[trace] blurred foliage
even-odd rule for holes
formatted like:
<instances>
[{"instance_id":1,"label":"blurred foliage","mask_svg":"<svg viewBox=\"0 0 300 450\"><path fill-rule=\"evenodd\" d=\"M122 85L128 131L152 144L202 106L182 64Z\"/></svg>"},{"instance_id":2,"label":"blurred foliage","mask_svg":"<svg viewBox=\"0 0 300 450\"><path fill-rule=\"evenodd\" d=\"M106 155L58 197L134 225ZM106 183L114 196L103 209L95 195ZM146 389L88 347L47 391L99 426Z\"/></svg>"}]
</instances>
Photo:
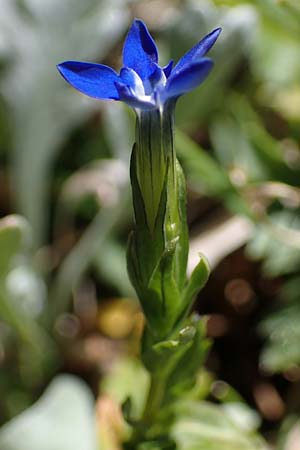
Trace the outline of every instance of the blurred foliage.
<instances>
[{"instance_id":1,"label":"blurred foliage","mask_svg":"<svg viewBox=\"0 0 300 450\"><path fill-rule=\"evenodd\" d=\"M216 25L224 27L220 41L212 53L216 66L206 84L179 101L176 116L178 154L187 176L190 190L199 198L210 199L234 215L244 215L254 224L254 231L246 250L249 258L259 261L263 275L279 281L280 291L268 312L258 319L257 330L265 341L260 360L262 370L283 375L293 388L300 365L300 268L299 184L300 170L300 65L299 52L300 8L298 0L198 0L149 2L118 0L66 0L0 0L0 159L1 163L0 210L4 214L16 211L24 216L8 216L0 222L0 418L4 422L32 404L48 381L61 368L87 375L89 364L96 366L97 378L125 342L118 338L117 346L106 340L103 348L96 322L102 306L98 299L110 296L134 297L125 269L125 247L131 220L128 168L129 155L133 139L133 116L120 105L89 100L71 91L56 74L55 65L63 59L96 60L118 66L121 42L132 15L140 15L152 24L165 60L176 59ZM8 450L40 448L45 442L25 430L30 422L38 430L43 429L46 442L54 429L58 430L56 448L94 449L90 393L73 393L84 388L72 379L65 379L50 388L37 404L0 430L0 448ZM211 381L206 385L202 378L197 391L177 408L173 436L180 449L258 449L264 446L254 432L258 425L247 405L235 397L229 409L225 404L213 405L203 400L211 393ZM102 382L103 393L110 394L117 389L116 399L121 402L132 396L132 414L138 411L143 400L139 396L147 382L145 373L133 363L125 363ZM298 418L300 400L298 395L286 414L295 414L292 425L282 428L280 443L282 450L293 450L300 440ZM138 351L130 336L124 347L133 353ZM91 281L93 288L80 290L85 280ZM56 391L65 392L74 389L67 400ZM244 426L234 420L245 416ZM73 425L62 430L61 423ZM36 410L43 411L38 420Z\"/></svg>"},{"instance_id":2,"label":"blurred foliage","mask_svg":"<svg viewBox=\"0 0 300 450\"><path fill-rule=\"evenodd\" d=\"M0 220L0 244L1 248L0 269L0 313L3 326L0 327L1 347L4 359L0 377L1 390L7 394L1 397L2 408L13 415L23 409L31 400L25 391L32 389L45 375L54 370L53 360L56 355L56 349L54 343L48 334L38 323L38 317L43 310L45 298L45 287L43 282L36 274L26 258L26 252L28 252L31 235L30 225L21 217L12 215ZM17 365L10 371L6 366L9 362L8 355L14 353L10 346L14 346L17 352ZM27 364L29 358L31 363Z\"/></svg>"},{"instance_id":3,"label":"blurred foliage","mask_svg":"<svg viewBox=\"0 0 300 450\"><path fill-rule=\"evenodd\" d=\"M221 447L225 449L265 449L265 444L256 436L256 430L259 423L256 413L249 408L238 394L224 382L217 387L211 375L203 371L199 376L195 387L186 394L186 400L179 399L174 403L170 412L174 423L171 434L180 449L210 449L217 450ZM102 391L104 395L109 395L111 399L123 404L123 411L130 405L130 419L133 421L143 409L145 388L149 382L149 375L137 360L122 360L111 375L102 381ZM151 442L150 438L145 444L140 446L141 449L145 448L158 449L162 443ZM219 405L214 405L204 400L211 392L220 403ZM170 417L161 418L164 428L168 423Z\"/></svg>"},{"instance_id":4,"label":"blurred foliage","mask_svg":"<svg viewBox=\"0 0 300 450\"><path fill-rule=\"evenodd\" d=\"M37 403L1 429L0 432L0 445L2 450L59 450L63 449L68 450L96 450L97 446L96 441L96 430L94 418L94 402L91 393L85 384L80 380L68 375L62 375L54 379L43 395Z\"/></svg>"},{"instance_id":5,"label":"blurred foliage","mask_svg":"<svg viewBox=\"0 0 300 450\"><path fill-rule=\"evenodd\" d=\"M178 407L178 419L174 427L174 434L176 441L181 449L186 450L217 450L221 449L240 450L265 449L264 443L258 438L254 434L252 435L232 421L220 408L207 402L198 403L194 402L185 402Z\"/></svg>"},{"instance_id":6,"label":"blurred foliage","mask_svg":"<svg viewBox=\"0 0 300 450\"><path fill-rule=\"evenodd\" d=\"M31 222L34 232L34 247L44 242L49 218L47 205L49 201L49 184L54 160L60 147L74 127L87 119L93 110L101 105L85 101L79 96L74 95L60 80L55 69L56 64L65 59L103 59L126 30L129 19L125 1L118 0L108 1L89 0L84 2L71 0L63 2L48 0L43 2L28 0L15 1L1 0L1 31L3 44L2 59L8 63L1 89L11 112L12 139L14 148L13 159L14 174L12 180L15 190L15 198L19 209Z\"/></svg>"}]
</instances>

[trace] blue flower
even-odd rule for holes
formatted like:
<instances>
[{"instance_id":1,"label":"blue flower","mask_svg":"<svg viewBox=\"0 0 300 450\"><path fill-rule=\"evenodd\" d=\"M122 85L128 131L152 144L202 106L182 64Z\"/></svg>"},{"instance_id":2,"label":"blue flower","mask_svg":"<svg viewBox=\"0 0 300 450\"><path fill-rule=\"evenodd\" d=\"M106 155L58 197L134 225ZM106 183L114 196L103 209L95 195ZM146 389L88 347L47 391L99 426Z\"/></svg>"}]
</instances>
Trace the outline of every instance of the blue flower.
<instances>
[{"instance_id":1,"label":"blue flower","mask_svg":"<svg viewBox=\"0 0 300 450\"><path fill-rule=\"evenodd\" d=\"M211 71L213 64L212 60L205 56L219 36L221 29L217 28L207 35L180 59L173 69L173 60L165 67L158 66L158 53L156 45L145 24L140 20L135 19L129 31L123 49L123 66L119 74L109 67L104 65L86 62L70 61L63 62L56 67L68 83L81 92L96 99L110 99L123 101L135 109L140 110L160 109L169 99L175 99L201 84Z\"/></svg>"}]
</instances>

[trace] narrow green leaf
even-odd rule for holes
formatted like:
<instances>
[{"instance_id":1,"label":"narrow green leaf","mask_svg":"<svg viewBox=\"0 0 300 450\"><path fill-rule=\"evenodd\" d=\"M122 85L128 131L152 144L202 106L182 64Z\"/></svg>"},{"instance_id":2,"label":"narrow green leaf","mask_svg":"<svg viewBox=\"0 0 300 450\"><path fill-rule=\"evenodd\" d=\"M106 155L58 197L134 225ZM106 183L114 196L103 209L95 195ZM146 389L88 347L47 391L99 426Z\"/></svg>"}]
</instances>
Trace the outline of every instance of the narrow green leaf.
<instances>
[{"instance_id":1,"label":"narrow green leaf","mask_svg":"<svg viewBox=\"0 0 300 450\"><path fill-rule=\"evenodd\" d=\"M200 258L199 262L193 271L183 293L182 307L183 315L187 314L187 313L191 307L194 300L197 295L207 282L210 272L209 263L204 255L199 254Z\"/></svg>"},{"instance_id":2,"label":"narrow green leaf","mask_svg":"<svg viewBox=\"0 0 300 450\"><path fill-rule=\"evenodd\" d=\"M206 337L206 328L205 321L197 316L194 316L188 323L193 327L194 333L191 344L182 354L168 379L167 386L169 387L168 398L177 397L185 391L193 386L195 382L195 378L198 372L205 360L207 352L210 347L210 342Z\"/></svg>"},{"instance_id":3,"label":"narrow green leaf","mask_svg":"<svg viewBox=\"0 0 300 450\"><path fill-rule=\"evenodd\" d=\"M189 241L187 220L186 213L186 184L184 175L180 164L177 159L176 169L177 173L178 189L178 205L180 221L180 229L179 238L176 246L175 263L175 277L178 287L179 291L181 292L183 288L186 281L187 262L188 258L189 246Z\"/></svg>"},{"instance_id":4,"label":"narrow green leaf","mask_svg":"<svg viewBox=\"0 0 300 450\"><path fill-rule=\"evenodd\" d=\"M151 373L158 373L160 378L167 378L182 357L182 356L193 344L193 340L196 333L195 327L191 326L181 329L169 339L157 343L151 346L148 345L148 351L143 353L144 362Z\"/></svg>"}]
</instances>

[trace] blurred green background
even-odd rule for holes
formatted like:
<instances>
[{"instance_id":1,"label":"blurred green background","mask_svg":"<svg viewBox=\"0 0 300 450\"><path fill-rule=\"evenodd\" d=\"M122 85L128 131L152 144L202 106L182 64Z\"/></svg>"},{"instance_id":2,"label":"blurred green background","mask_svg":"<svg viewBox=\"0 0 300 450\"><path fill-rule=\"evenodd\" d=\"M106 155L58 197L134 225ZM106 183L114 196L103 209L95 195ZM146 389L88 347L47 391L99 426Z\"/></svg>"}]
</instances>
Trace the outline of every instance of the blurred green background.
<instances>
[{"instance_id":1,"label":"blurred green background","mask_svg":"<svg viewBox=\"0 0 300 450\"><path fill-rule=\"evenodd\" d=\"M127 277L125 257L127 237L132 225L128 168L134 133L134 114L121 104L97 101L82 96L67 86L56 71L56 64L66 59L96 61L119 68L121 64L122 42L133 18L138 16L146 22L158 44L162 66L172 58L176 60L210 30L218 26L224 28L220 39L211 53L216 65L209 78L199 89L179 100L176 112L176 148L187 177L188 189L188 212L191 235L190 268L198 251L207 255L213 271L194 308L208 319L208 335L214 339L205 374L210 379L205 397L223 404L231 391L250 406L247 427L254 421L270 444L286 450L300 449L300 265L300 5L299 0L145 0L0 0L0 412L0 423L4 424L32 405L56 375L63 372L77 375L87 383L97 398L100 379L109 374L115 362L127 355L137 355L143 320ZM72 422L88 429L93 400L86 387L76 378L61 378L52 389L64 405L71 401L73 390L82 390L78 408L82 415ZM0 450L27 450L21 425L16 418L0 431ZM63 449L91 449L75 434ZM28 450L48 450L42 443L29 444ZM36 426L44 430L42 420Z\"/></svg>"}]
</instances>

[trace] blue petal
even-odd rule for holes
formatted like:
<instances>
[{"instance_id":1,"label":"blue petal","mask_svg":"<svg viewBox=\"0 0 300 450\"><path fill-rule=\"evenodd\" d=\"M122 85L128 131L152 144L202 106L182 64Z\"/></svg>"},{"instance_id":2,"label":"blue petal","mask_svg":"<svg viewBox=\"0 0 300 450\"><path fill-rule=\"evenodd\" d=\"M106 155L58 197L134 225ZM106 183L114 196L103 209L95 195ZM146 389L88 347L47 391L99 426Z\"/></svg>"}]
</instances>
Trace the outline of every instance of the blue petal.
<instances>
[{"instance_id":1,"label":"blue petal","mask_svg":"<svg viewBox=\"0 0 300 450\"><path fill-rule=\"evenodd\" d=\"M191 90L201 84L208 75L211 70L213 66L213 61L208 58L202 58L201 61L186 66L179 73L173 72L169 78L164 91L164 100L169 99L167 98L177 97Z\"/></svg>"},{"instance_id":2,"label":"blue petal","mask_svg":"<svg viewBox=\"0 0 300 450\"><path fill-rule=\"evenodd\" d=\"M170 61L167 65L162 68L163 71L167 79L169 77L172 71L173 66L174 62L175 61L171 60Z\"/></svg>"},{"instance_id":3,"label":"blue petal","mask_svg":"<svg viewBox=\"0 0 300 450\"><path fill-rule=\"evenodd\" d=\"M136 96L129 87L122 83L118 82L115 83L116 88L118 91L119 95L119 99L127 104L131 107L135 109L146 110L151 110L156 108L156 104L155 103L141 97Z\"/></svg>"},{"instance_id":4,"label":"blue petal","mask_svg":"<svg viewBox=\"0 0 300 450\"><path fill-rule=\"evenodd\" d=\"M134 70L127 67L123 67L120 72L120 78L119 82L122 84L126 85L128 87L133 91L136 96L144 96L145 92L142 80L139 76Z\"/></svg>"},{"instance_id":5,"label":"blue petal","mask_svg":"<svg viewBox=\"0 0 300 450\"><path fill-rule=\"evenodd\" d=\"M123 67L120 72L120 81L124 82L124 84L133 88L135 87L136 83L135 77L135 73L133 70L126 67Z\"/></svg>"},{"instance_id":6,"label":"blue petal","mask_svg":"<svg viewBox=\"0 0 300 450\"><path fill-rule=\"evenodd\" d=\"M76 89L85 94L91 97L99 99L112 99L119 100L119 95L115 85L115 82L119 80L119 76L114 70L109 67L104 65L85 62L67 61L57 65L58 70L68 83Z\"/></svg>"},{"instance_id":7,"label":"blue petal","mask_svg":"<svg viewBox=\"0 0 300 450\"><path fill-rule=\"evenodd\" d=\"M197 44L181 58L174 68L173 71L177 72L183 69L186 64L190 64L197 61L202 57L209 51L216 41L222 30L221 28L217 28L207 35Z\"/></svg>"},{"instance_id":8,"label":"blue petal","mask_svg":"<svg viewBox=\"0 0 300 450\"><path fill-rule=\"evenodd\" d=\"M148 93L154 92L153 91L154 87L163 79L165 79L163 70L157 63L155 69L153 72L149 77L147 81L149 81L150 88ZM147 87L147 82L146 85Z\"/></svg>"},{"instance_id":9,"label":"blue petal","mask_svg":"<svg viewBox=\"0 0 300 450\"><path fill-rule=\"evenodd\" d=\"M123 61L124 65L132 69L139 74L142 80L148 78L155 69L155 65L158 61L158 53L156 45L149 32L145 24L140 20L135 19L128 33L123 50Z\"/></svg>"}]
</instances>

